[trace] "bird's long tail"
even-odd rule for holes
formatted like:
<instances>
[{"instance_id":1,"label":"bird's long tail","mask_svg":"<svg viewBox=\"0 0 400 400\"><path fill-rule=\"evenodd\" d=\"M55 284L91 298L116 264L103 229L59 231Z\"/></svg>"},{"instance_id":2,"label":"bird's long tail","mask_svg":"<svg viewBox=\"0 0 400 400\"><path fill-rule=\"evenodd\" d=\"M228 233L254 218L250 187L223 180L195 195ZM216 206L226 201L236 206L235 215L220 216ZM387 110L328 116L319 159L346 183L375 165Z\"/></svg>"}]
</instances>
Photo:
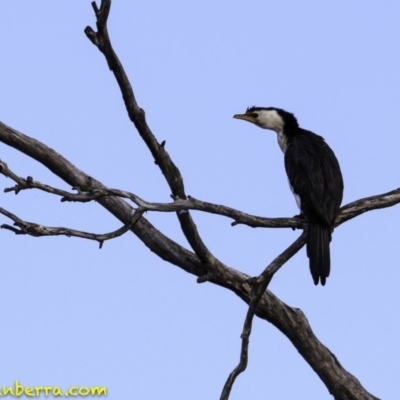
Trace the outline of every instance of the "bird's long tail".
<instances>
[{"instance_id":1,"label":"bird's long tail","mask_svg":"<svg viewBox=\"0 0 400 400\"><path fill-rule=\"evenodd\" d=\"M307 255L309 259L311 275L316 286L320 281L322 285L325 285L326 279L329 275L330 271L330 249L329 245L331 240L331 227L310 222L308 227L307 242Z\"/></svg>"}]
</instances>

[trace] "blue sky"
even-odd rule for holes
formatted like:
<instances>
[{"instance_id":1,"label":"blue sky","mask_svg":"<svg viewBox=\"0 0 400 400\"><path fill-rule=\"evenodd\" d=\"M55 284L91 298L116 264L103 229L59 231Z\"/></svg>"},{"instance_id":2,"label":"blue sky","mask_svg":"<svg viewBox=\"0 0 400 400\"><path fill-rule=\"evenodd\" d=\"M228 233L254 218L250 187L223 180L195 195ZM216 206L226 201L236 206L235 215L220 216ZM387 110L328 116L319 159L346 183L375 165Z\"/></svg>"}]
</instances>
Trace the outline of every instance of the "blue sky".
<instances>
[{"instance_id":1,"label":"blue sky","mask_svg":"<svg viewBox=\"0 0 400 400\"><path fill-rule=\"evenodd\" d=\"M399 136L397 122L400 88L398 2L346 1L325 2L309 1L208 1L197 2L171 1L122 2L114 0L108 25L112 42L130 78L139 103L146 111L147 119L159 141L166 140L166 148L184 176L186 192L201 200L228 205L246 212L269 217L288 217L298 213L284 173L283 158L274 134L231 118L251 105L281 107L295 113L301 126L325 137L340 161L345 183L344 204L399 187ZM241 330L247 307L236 295L209 283L198 285L195 278L155 257L132 233L106 243L101 251L94 242L62 237L44 238L18 237L2 229L0 311L1 386L10 385L17 379L26 385L107 386L110 399L218 399L226 377L238 361ZM132 191L149 201L170 201L170 192L154 161L127 117L119 89L102 56L86 37L82 29L96 24L89 1L60 1L1 1L0 50L1 121L49 145L87 173L111 187ZM325 287L313 286L304 249L281 269L269 287L286 304L303 309L316 335L372 394L384 399L396 399L400 362L398 303L400 212L399 206L365 214L335 229L331 246L332 272ZM265 321L256 320L251 338L249 366L234 386L231 399L331 399L323 384L284 336ZM206 244L223 262L250 275L256 275L300 234L289 229L252 229L243 225L232 228L228 219L196 212L192 214ZM67 204L35 190L18 194L1 194L1 206L29 221L102 233L117 229L121 224L97 204ZM2 144L0 157L19 175L66 189L70 188L37 163ZM147 218L159 229L187 247L174 214L147 214ZM11 181L1 177L2 188L13 186ZM3 216L0 223L11 223Z\"/></svg>"}]
</instances>

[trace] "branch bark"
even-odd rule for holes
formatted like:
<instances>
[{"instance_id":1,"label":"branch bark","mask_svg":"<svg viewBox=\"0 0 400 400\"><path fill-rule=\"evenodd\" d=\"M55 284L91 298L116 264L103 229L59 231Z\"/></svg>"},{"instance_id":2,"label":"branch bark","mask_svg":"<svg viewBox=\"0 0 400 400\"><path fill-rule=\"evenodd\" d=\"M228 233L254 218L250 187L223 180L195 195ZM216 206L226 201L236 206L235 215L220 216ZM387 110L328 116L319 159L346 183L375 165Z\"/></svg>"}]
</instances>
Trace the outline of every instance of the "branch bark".
<instances>
[{"instance_id":1,"label":"branch bark","mask_svg":"<svg viewBox=\"0 0 400 400\"><path fill-rule=\"evenodd\" d=\"M182 176L176 165L174 164L165 148L165 142L159 143L152 132L146 121L144 110L139 107L128 78L122 65L111 44L108 33L107 22L111 5L111 1L102 1L100 9L92 1L92 6L96 16L97 33L89 26L85 28L85 33L89 39L99 50L104 56L110 69L114 74L121 91L122 95L129 118L134 124L137 130L152 154L156 163L159 167L165 178L172 192L174 198L186 199L186 195ZM208 272L207 277L211 274L216 274L224 265L213 256L202 240L190 213L176 213L184 234L190 245L204 265Z\"/></svg>"},{"instance_id":2,"label":"branch bark","mask_svg":"<svg viewBox=\"0 0 400 400\"><path fill-rule=\"evenodd\" d=\"M60 196L62 202L89 202L105 196L116 196L130 200L145 211L164 212L183 212L189 210L195 210L227 217L235 220L230 225L235 226L240 223L254 228L258 227L263 228L281 228L304 229L306 225L302 219L294 217L292 218L270 218L252 215L230 207L200 200L190 196L185 199L177 199L171 203L159 203L146 201L134 193L124 190L108 188L98 189L93 189L90 191L83 191L78 187L72 188L78 191L78 193L73 193L47 185L35 180L30 176L24 179L20 177L13 171L8 166L4 161L0 160L0 173L16 182L15 186L4 189L5 192L14 192L17 194L24 190L33 189L38 189L44 192ZM368 197L352 202L342 207L336 219L335 226L336 227L368 211L390 207L400 203L400 188L383 194Z\"/></svg>"},{"instance_id":3,"label":"branch bark","mask_svg":"<svg viewBox=\"0 0 400 400\"><path fill-rule=\"evenodd\" d=\"M104 234L96 234L63 227L49 227L30 222L24 221L12 213L0 207L0 213L6 216L14 221L14 226L17 226L18 228L5 224L1 224L0 228L9 230L17 234L29 235L34 237L49 236L59 236L76 237L85 239L94 240L99 242L99 248L101 249L105 241L117 238L129 231L137 222L143 214L144 210L140 209L136 210L130 222L118 229L112 232Z\"/></svg>"},{"instance_id":4,"label":"branch bark","mask_svg":"<svg viewBox=\"0 0 400 400\"><path fill-rule=\"evenodd\" d=\"M224 386L220 399L223 400L228 400L233 385L238 375L246 369L248 361L248 354L249 340L252 328L252 323L259 301L266 290L274 275L281 267L303 247L306 241L306 232L304 231L299 238L273 261L262 273L258 278L252 280L254 294L251 301L247 312L241 337L242 341L241 351L239 364L230 374Z\"/></svg>"}]
</instances>

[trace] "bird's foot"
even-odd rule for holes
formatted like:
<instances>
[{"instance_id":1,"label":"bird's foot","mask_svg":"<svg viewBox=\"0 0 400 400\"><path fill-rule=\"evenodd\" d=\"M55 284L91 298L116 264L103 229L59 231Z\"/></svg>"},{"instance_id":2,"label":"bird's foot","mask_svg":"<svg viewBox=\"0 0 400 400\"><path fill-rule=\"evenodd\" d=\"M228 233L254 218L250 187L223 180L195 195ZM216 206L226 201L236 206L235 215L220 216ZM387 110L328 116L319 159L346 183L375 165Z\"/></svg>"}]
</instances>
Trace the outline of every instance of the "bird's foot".
<instances>
[{"instance_id":1,"label":"bird's foot","mask_svg":"<svg viewBox=\"0 0 400 400\"><path fill-rule=\"evenodd\" d=\"M305 218L304 214L300 213L302 214L295 215L293 218L299 219L303 222L304 221L306 221L306 216ZM297 229L294 227L292 227L293 232L295 230Z\"/></svg>"}]
</instances>

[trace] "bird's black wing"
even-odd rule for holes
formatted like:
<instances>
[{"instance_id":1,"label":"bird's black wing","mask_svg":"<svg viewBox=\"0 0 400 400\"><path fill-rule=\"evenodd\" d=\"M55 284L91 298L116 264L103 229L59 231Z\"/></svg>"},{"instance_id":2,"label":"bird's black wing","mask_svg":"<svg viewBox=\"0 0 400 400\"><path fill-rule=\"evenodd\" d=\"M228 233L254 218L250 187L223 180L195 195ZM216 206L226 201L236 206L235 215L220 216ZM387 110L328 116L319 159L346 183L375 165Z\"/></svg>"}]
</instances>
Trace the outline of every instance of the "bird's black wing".
<instances>
[{"instance_id":1,"label":"bird's black wing","mask_svg":"<svg viewBox=\"0 0 400 400\"><path fill-rule=\"evenodd\" d=\"M285 153L285 166L289 181L295 194L299 195L301 202L301 210L306 217L310 220L331 226L336 216L342 200L343 186L342 177L339 164L333 152L326 143L323 138L311 132L299 128L299 133L289 138L288 142L288 146Z\"/></svg>"}]
</instances>

